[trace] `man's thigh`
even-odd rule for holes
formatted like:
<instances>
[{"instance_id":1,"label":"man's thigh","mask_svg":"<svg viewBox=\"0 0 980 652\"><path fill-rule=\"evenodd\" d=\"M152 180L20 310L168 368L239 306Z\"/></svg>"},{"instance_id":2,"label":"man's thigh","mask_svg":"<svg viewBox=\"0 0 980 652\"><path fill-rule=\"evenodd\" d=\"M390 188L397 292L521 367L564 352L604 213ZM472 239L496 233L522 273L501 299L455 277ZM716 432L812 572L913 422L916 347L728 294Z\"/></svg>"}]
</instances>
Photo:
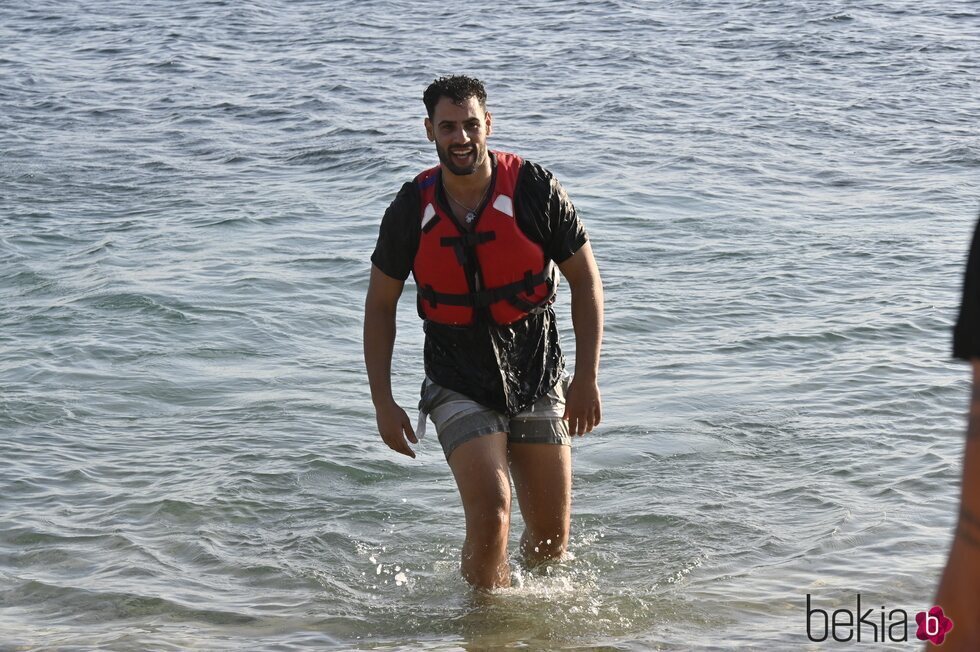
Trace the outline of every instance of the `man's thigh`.
<instances>
[{"instance_id":1,"label":"man's thigh","mask_svg":"<svg viewBox=\"0 0 980 652\"><path fill-rule=\"evenodd\" d=\"M500 432L508 432L508 420L506 416L476 402L462 394L441 386L426 378L422 387L419 409L425 412L436 426L439 441L447 460L451 459L456 449L472 440Z\"/></svg>"},{"instance_id":2,"label":"man's thigh","mask_svg":"<svg viewBox=\"0 0 980 652\"><path fill-rule=\"evenodd\" d=\"M511 443L509 447L510 467L522 516L532 538L538 537L543 541L549 538L566 537L569 529L572 479L571 466L571 449L569 445L537 443L527 444Z\"/></svg>"},{"instance_id":3,"label":"man's thigh","mask_svg":"<svg viewBox=\"0 0 980 652\"><path fill-rule=\"evenodd\" d=\"M497 432L468 440L456 447L449 457L448 462L455 478L462 501L467 520L474 521L505 513L509 516L511 495L508 469L507 434L503 432Z\"/></svg>"},{"instance_id":4,"label":"man's thigh","mask_svg":"<svg viewBox=\"0 0 980 652\"><path fill-rule=\"evenodd\" d=\"M566 536L569 526L571 491L571 453L567 422L562 419L568 380L566 375L549 392L524 411L511 418L509 442L510 465L519 504L530 537L540 539L542 543L560 536Z\"/></svg>"},{"instance_id":5,"label":"man's thigh","mask_svg":"<svg viewBox=\"0 0 980 652\"><path fill-rule=\"evenodd\" d=\"M551 390L526 409L510 418L508 425L509 436L508 441L512 444L549 444L570 445L571 441L569 434L567 421L561 418L564 412L569 378L565 376L559 380Z\"/></svg>"}]
</instances>

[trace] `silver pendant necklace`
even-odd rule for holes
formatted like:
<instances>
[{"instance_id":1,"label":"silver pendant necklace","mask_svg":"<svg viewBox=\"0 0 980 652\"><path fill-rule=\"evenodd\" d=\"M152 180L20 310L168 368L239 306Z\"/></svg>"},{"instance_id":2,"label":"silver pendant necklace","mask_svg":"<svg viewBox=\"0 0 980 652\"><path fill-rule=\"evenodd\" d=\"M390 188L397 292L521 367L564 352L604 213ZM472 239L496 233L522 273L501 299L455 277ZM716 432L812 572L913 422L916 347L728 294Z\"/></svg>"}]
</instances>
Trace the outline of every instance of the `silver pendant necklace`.
<instances>
[{"instance_id":1,"label":"silver pendant necklace","mask_svg":"<svg viewBox=\"0 0 980 652\"><path fill-rule=\"evenodd\" d=\"M475 207L471 208L465 205L450 194L444 183L443 188L447 197L459 207L466 211L465 218L464 218L467 224L472 224L475 220L477 216L477 210L484 201L489 190L490 185L489 182L483 194L483 195Z\"/></svg>"}]
</instances>

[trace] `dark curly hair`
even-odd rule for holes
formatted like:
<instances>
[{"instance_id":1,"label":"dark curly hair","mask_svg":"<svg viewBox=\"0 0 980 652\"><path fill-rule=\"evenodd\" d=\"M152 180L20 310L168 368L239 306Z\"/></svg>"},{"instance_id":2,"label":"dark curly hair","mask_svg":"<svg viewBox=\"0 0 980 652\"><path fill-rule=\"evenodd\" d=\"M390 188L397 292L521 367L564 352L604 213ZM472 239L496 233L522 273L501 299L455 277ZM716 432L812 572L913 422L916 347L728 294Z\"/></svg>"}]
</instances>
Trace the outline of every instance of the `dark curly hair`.
<instances>
[{"instance_id":1,"label":"dark curly hair","mask_svg":"<svg viewBox=\"0 0 980 652\"><path fill-rule=\"evenodd\" d=\"M477 79L461 75L440 77L432 82L425 90L422 98L426 108L429 119L433 119L435 107L441 97L447 97L457 104L461 104L473 96L477 99L481 107L485 112L487 95L483 82Z\"/></svg>"}]
</instances>

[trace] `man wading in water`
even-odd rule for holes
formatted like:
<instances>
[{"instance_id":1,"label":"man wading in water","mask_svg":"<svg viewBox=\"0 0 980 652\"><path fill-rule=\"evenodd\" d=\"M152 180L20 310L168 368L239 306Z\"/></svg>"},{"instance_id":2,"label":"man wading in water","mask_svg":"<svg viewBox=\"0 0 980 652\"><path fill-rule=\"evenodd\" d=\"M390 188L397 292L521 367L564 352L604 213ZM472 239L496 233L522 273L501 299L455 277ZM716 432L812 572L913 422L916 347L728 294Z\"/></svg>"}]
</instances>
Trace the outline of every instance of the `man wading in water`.
<instances>
[{"instance_id":1,"label":"man wading in water","mask_svg":"<svg viewBox=\"0 0 980 652\"><path fill-rule=\"evenodd\" d=\"M463 577L478 588L506 587L511 583L506 549L511 518L511 474L525 527L519 548L528 566L562 558L568 546L571 493L570 435L587 434L600 422L601 402L597 381L603 314L602 285L585 229L560 184L550 172L515 155L486 149L493 124L482 82L461 75L436 79L422 95L428 116L424 123L428 139L435 144L440 164L404 184L384 215L375 249L364 318L365 359L380 436L391 449L414 458L409 442L418 442L406 412L393 400L390 379L397 302L410 271L418 287L417 307L425 328L425 374L419 410L431 416L463 502L466 526L461 568ZM551 305L558 282L555 265L570 285L572 319L576 341L575 376L568 382Z\"/></svg>"}]
</instances>

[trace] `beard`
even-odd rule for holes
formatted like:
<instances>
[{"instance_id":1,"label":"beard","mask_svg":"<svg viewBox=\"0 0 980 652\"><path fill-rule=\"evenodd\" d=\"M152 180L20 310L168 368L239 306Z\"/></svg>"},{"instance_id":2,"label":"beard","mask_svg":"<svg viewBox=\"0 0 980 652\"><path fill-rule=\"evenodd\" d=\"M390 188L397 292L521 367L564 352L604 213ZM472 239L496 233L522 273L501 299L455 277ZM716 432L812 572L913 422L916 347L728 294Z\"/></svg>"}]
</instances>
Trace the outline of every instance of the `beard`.
<instances>
[{"instance_id":1,"label":"beard","mask_svg":"<svg viewBox=\"0 0 980 652\"><path fill-rule=\"evenodd\" d=\"M441 147L436 143L437 154L441 163L453 174L459 176L465 176L473 174L485 162L487 154L485 148L481 148L475 144L469 146L472 153L470 157L471 162L462 165L458 163L456 159L448 150Z\"/></svg>"}]
</instances>

